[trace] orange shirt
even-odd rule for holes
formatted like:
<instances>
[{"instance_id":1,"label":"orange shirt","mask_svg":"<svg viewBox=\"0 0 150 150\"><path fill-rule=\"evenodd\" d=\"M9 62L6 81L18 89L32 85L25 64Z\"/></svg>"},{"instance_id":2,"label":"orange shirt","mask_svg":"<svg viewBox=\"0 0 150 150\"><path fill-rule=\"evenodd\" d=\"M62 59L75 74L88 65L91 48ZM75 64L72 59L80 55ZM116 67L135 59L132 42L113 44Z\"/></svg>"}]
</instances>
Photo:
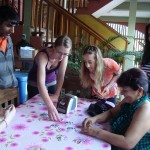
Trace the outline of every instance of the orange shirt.
<instances>
[{"instance_id":1,"label":"orange shirt","mask_svg":"<svg viewBox=\"0 0 150 150\"><path fill-rule=\"evenodd\" d=\"M0 47L5 54L6 50L8 39L7 37L3 38L5 37L0 37Z\"/></svg>"},{"instance_id":2,"label":"orange shirt","mask_svg":"<svg viewBox=\"0 0 150 150\"><path fill-rule=\"evenodd\" d=\"M107 86L110 82L114 75L114 73L118 72L120 69L119 65L112 59L108 58L104 58L103 61L104 59L105 69L103 83L102 87L101 88L101 92L103 88ZM117 96L118 88L117 83L115 83L110 89L108 94L107 94L105 98L113 98L116 94ZM93 86L92 89L92 95L98 95L93 91L95 91ZM94 75L90 75L92 80L94 80L94 77L91 77Z\"/></svg>"}]
</instances>

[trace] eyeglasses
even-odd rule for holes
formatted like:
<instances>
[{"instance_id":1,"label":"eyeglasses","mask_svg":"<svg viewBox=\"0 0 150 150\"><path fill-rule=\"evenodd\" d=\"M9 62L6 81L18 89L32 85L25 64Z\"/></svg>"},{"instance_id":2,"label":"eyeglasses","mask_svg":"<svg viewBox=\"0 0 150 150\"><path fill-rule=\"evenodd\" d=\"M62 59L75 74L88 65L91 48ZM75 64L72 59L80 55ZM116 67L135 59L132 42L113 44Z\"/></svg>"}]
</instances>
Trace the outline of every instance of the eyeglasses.
<instances>
[{"instance_id":1,"label":"eyeglasses","mask_svg":"<svg viewBox=\"0 0 150 150\"><path fill-rule=\"evenodd\" d=\"M68 53L64 53L60 51L57 51L58 54L62 56L62 55L66 56L70 56L72 54Z\"/></svg>"},{"instance_id":2,"label":"eyeglasses","mask_svg":"<svg viewBox=\"0 0 150 150\"><path fill-rule=\"evenodd\" d=\"M19 25L19 22L12 20L8 22L8 26L11 27L15 27L13 26Z\"/></svg>"}]
</instances>

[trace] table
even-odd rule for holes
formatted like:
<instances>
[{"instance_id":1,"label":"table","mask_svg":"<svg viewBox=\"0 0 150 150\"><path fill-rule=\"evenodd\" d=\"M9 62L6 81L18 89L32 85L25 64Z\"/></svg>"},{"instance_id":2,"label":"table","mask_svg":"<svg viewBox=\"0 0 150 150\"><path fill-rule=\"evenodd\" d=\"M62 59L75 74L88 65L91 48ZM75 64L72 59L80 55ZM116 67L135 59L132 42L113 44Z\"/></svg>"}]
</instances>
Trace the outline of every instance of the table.
<instances>
[{"instance_id":1,"label":"table","mask_svg":"<svg viewBox=\"0 0 150 150\"><path fill-rule=\"evenodd\" d=\"M90 136L84 135L80 133L82 122L88 116L85 111L91 102L89 100L81 98L79 99L78 104L77 111L71 112L68 114L60 114L60 118L64 120L61 122L54 122L49 120L47 113L47 108L40 96L41 95L36 95L31 99L16 108L16 114L11 123L4 130L0 132L0 150L111 150L111 145L105 142ZM108 130L108 125L99 125L107 130Z\"/></svg>"}]
</instances>

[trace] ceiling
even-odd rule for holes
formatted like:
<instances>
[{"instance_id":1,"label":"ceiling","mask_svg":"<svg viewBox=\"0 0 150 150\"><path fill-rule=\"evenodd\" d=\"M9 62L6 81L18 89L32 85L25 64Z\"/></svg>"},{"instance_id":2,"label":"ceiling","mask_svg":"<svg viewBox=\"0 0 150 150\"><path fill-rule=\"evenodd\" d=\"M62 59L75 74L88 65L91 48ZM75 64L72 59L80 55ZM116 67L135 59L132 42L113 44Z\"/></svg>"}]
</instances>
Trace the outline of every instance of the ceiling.
<instances>
[{"instance_id":1,"label":"ceiling","mask_svg":"<svg viewBox=\"0 0 150 150\"><path fill-rule=\"evenodd\" d=\"M108 21L113 21L111 20L118 22L127 22L129 17L130 2L131 0L112 0L112 1L103 7L92 14L94 16L97 18L100 18L101 20ZM150 0L132 0L133 1L135 2L135 6L137 1L136 19L136 22L145 23L146 23L150 22Z\"/></svg>"}]
</instances>

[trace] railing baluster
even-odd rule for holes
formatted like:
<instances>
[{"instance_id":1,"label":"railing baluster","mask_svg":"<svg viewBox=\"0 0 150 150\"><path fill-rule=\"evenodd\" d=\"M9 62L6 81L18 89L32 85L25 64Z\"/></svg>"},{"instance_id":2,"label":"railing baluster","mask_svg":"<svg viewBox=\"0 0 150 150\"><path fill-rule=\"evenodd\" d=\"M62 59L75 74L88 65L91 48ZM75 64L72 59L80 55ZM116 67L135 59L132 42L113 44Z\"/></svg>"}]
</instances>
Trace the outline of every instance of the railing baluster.
<instances>
[{"instance_id":1,"label":"railing baluster","mask_svg":"<svg viewBox=\"0 0 150 150\"><path fill-rule=\"evenodd\" d=\"M52 46L54 46L53 42L54 40L54 38L55 34L54 36L55 25L55 21L56 17L55 19L56 15L56 10L54 8L54 12L52 22L52 34L51 38Z\"/></svg>"},{"instance_id":2,"label":"railing baluster","mask_svg":"<svg viewBox=\"0 0 150 150\"><path fill-rule=\"evenodd\" d=\"M37 32L37 28L38 16L38 0L36 0L35 7L35 23L34 24L35 28L35 32Z\"/></svg>"},{"instance_id":3,"label":"railing baluster","mask_svg":"<svg viewBox=\"0 0 150 150\"><path fill-rule=\"evenodd\" d=\"M47 12L46 10L47 14L47 18L45 18L46 20L46 30L47 28L46 37L46 43L48 43L48 39L50 35L49 36L49 32L50 18L50 9L49 8L51 7L47 7ZM47 44L46 46L48 46Z\"/></svg>"},{"instance_id":4,"label":"railing baluster","mask_svg":"<svg viewBox=\"0 0 150 150\"><path fill-rule=\"evenodd\" d=\"M38 21L39 33L41 33L42 19L43 14L42 11L43 6L43 2L44 1L40 0L39 5L39 10L38 17Z\"/></svg>"}]
</instances>

